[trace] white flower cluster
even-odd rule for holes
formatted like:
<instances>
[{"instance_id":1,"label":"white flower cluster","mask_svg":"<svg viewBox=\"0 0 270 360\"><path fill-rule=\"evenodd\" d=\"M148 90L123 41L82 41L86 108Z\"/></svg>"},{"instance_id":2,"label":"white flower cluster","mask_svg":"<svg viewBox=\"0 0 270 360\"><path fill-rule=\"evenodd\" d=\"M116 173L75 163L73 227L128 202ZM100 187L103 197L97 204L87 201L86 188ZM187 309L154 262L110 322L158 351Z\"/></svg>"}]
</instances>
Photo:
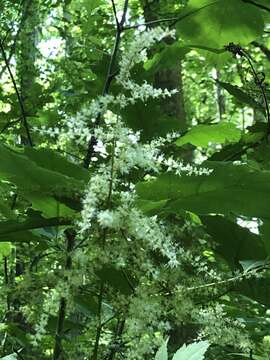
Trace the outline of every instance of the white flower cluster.
<instances>
[{"instance_id":1,"label":"white flower cluster","mask_svg":"<svg viewBox=\"0 0 270 360\"><path fill-rule=\"evenodd\" d=\"M35 323L35 334L30 336L32 345L35 346L37 346L40 341L42 341L47 332L46 328L48 321L49 314L43 312L41 315L40 320L36 325Z\"/></svg>"},{"instance_id":2,"label":"white flower cluster","mask_svg":"<svg viewBox=\"0 0 270 360\"><path fill-rule=\"evenodd\" d=\"M235 319L229 318L227 313L224 311L224 307L220 304L217 304L215 307L206 309L201 309L195 317L198 322L203 325L203 329L199 335L203 338L207 337L212 343L216 343L223 346L229 345L233 346L242 350L247 350L251 345L247 332L245 332L245 326L240 319Z\"/></svg>"},{"instance_id":3,"label":"white flower cluster","mask_svg":"<svg viewBox=\"0 0 270 360\"><path fill-rule=\"evenodd\" d=\"M196 167L190 164L186 164L181 161L177 160L176 161L173 157L165 158L163 154L159 156L158 161L163 165L167 167L167 171L175 173L177 175L183 175L181 174L190 175L198 175L196 176L205 175L210 175L213 171L213 169L211 169L200 167Z\"/></svg>"},{"instance_id":4,"label":"white flower cluster","mask_svg":"<svg viewBox=\"0 0 270 360\"><path fill-rule=\"evenodd\" d=\"M123 123L112 114L111 113L110 119L107 119L106 123L106 127L96 129L94 134L99 143L99 146L103 154L108 153L105 149L108 145L111 146L114 144L114 172L122 174L128 174L131 169L141 168L142 169L149 170L157 172L159 168L157 161L159 150L150 144L140 144L140 135L138 132L134 133L131 129L125 127Z\"/></svg>"},{"instance_id":5,"label":"white flower cluster","mask_svg":"<svg viewBox=\"0 0 270 360\"><path fill-rule=\"evenodd\" d=\"M107 164L101 164L95 170L95 175L92 176L83 202L82 219L79 225L81 235L91 228L93 223L103 228L110 229L114 231L124 231L126 235L130 240L137 240L144 249L158 250L163 255L169 259L168 266L173 267L178 266L178 258L184 252L179 249L174 249L172 238L169 233L155 218L150 218L143 215L136 207L136 200L132 183L128 185L129 193L125 189L119 190L119 185L125 183L124 177L136 169L142 169L153 174L158 174L164 165L169 171L173 171L177 174L185 173L206 174L210 172L206 169L194 169L193 167L185 165L172 159L167 159L160 154L160 150L155 146L156 142L145 144L140 143L140 134L126 127L119 118L112 113L107 113L105 117L105 124L95 129L95 136L98 142L98 147L101 152L101 156ZM117 200L108 209L107 202L110 193L110 197Z\"/></svg>"},{"instance_id":6,"label":"white flower cluster","mask_svg":"<svg viewBox=\"0 0 270 360\"><path fill-rule=\"evenodd\" d=\"M81 234L88 231L92 226L93 222L97 222L100 227L110 229L114 231L123 231L127 239L131 242L131 246L140 244L141 248L145 251L149 250L155 250L159 252L168 259L168 266L175 267L179 264L177 258L178 249L173 246L172 239L166 232L165 227L160 224L155 217L148 217L143 215L136 207L135 203L136 197L130 192L125 192L115 191L114 195L120 200L120 205L112 209L108 209L102 210L98 208L100 200L106 200L109 184L108 179L101 174L90 181L89 188L86 193L83 205L82 215L82 219L79 225ZM102 183L103 187L101 190L98 186ZM103 190L107 188L107 193Z\"/></svg>"},{"instance_id":7,"label":"white flower cluster","mask_svg":"<svg viewBox=\"0 0 270 360\"><path fill-rule=\"evenodd\" d=\"M106 198L108 196L109 190L110 173L105 167L101 167L97 173L91 177L86 194L83 201L83 209L81 212L81 220L79 224L81 234L87 230L91 227L92 220L97 214L98 209L100 205Z\"/></svg>"},{"instance_id":8,"label":"white flower cluster","mask_svg":"<svg viewBox=\"0 0 270 360\"><path fill-rule=\"evenodd\" d=\"M143 62L147 60L147 54L146 50L148 49L156 43L167 37L175 37L175 30L164 29L160 27L156 27L140 33L136 36L132 42L128 44L128 48L125 49L125 53L120 62L120 71L117 77L117 81L125 87L126 82L130 80L130 69L135 65L139 63Z\"/></svg>"},{"instance_id":9,"label":"white flower cluster","mask_svg":"<svg viewBox=\"0 0 270 360\"><path fill-rule=\"evenodd\" d=\"M79 112L74 116L64 118L64 129L56 127L52 128L47 128L43 125L40 129L36 127L33 129L43 135L47 135L53 137L59 137L59 142L65 142L74 141L80 145L87 145L92 136L91 124L94 124L97 118L104 115L108 110L110 105L118 106L122 109L131 104L135 104L139 100L146 102L147 100L151 99L171 97L178 90L157 89L145 81L140 85L131 80L130 71L134 65L146 60L146 49L152 46L155 42L159 41L168 36L173 37L175 33L173 30L164 29L157 27L148 31L138 34L135 38L129 45L120 62L120 70L116 80L124 89L130 92L129 96L122 93L114 96L109 94L104 95L92 100L90 104Z\"/></svg>"}]
</instances>

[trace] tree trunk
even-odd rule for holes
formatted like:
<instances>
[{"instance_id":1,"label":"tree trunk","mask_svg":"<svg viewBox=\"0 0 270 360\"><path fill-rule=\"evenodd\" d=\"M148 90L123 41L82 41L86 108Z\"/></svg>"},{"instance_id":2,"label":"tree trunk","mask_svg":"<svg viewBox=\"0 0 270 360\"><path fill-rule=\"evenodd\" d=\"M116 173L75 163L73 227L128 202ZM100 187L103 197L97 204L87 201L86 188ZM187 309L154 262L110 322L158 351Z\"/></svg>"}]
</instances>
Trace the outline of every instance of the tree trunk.
<instances>
[{"instance_id":1,"label":"tree trunk","mask_svg":"<svg viewBox=\"0 0 270 360\"><path fill-rule=\"evenodd\" d=\"M36 100L37 94L34 88L37 72L36 65L38 37L38 29L40 24L40 20L39 16L40 12L40 7L39 0L27 0L23 2L22 9L22 16L26 19L23 27L21 31L20 36L17 57L16 56L17 69L17 73L19 80L20 93L26 117L34 116L36 112ZM21 135L21 144L29 145L25 136Z\"/></svg>"},{"instance_id":2,"label":"tree trunk","mask_svg":"<svg viewBox=\"0 0 270 360\"><path fill-rule=\"evenodd\" d=\"M161 109L166 115L174 117L179 119L179 130L184 132L187 128L187 122L185 109L184 104L184 96L182 76L182 65L180 59L175 67L166 69L162 69L155 74L154 86L158 88L166 88L170 90L177 89L178 93L169 98L163 99L160 101ZM160 13L160 4L158 0L155 0L150 3L146 0L142 0L141 2L144 14L145 21L148 22L155 20L159 18L158 14ZM174 40L172 38L168 38L164 40L166 44L173 44Z\"/></svg>"},{"instance_id":3,"label":"tree trunk","mask_svg":"<svg viewBox=\"0 0 270 360\"><path fill-rule=\"evenodd\" d=\"M175 67L171 67L167 69L162 69L155 74L154 85L157 88L177 89L178 93L171 97L160 100L160 105L161 111L165 113L167 116L171 116L179 119L179 129L182 133L187 130L187 118L184 103L184 97L182 73L182 64L180 60L177 61ZM170 333L170 339L169 346L172 351L176 351L180 346L196 337L196 330L193 325L184 324L180 326L175 324ZM149 3L148 0L142 0L141 2L143 9L145 21L148 22L159 19L158 14L162 13L161 5L159 0L154 0ZM193 155L193 147L187 147L181 151L181 158L185 161L192 161ZM173 44L174 39L170 38L165 38L165 43L169 45Z\"/></svg>"}]
</instances>

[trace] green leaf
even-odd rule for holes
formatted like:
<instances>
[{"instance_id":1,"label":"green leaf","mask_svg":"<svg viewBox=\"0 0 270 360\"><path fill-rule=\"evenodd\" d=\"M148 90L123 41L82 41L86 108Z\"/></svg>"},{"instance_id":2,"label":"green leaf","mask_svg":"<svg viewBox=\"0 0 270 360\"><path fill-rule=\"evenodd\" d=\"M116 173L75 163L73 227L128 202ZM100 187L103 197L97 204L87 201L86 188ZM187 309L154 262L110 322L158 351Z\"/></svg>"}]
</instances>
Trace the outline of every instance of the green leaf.
<instances>
[{"instance_id":1,"label":"green leaf","mask_svg":"<svg viewBox=\"0 0 270 360\"><path fill-rule=\"evenodd\" d=\"M196 45L192 45L194 44L190 45L189 44L188 48L193 49L205 50L213 53L218 55L224 53L226 51L223 47L222 49L209 47L210 46Z\"/></svg>"},{"instance_id":2,"label":"green leaf","mask_svg":"<svg viewBox=\"0 0 270 360\"><path fill-rule=\"evenodd\" d=\"M234 290L256 301L261 304L265 305L268 309L270 306L270 279L265 274L265 278L259 278L254 281L254 279L248 279L244 280L237 284L237 285Z\"/></svg>"},{"instance_id":3,"label":"green leaf","mask_svg":"<svg viewBox=\"0 0 270 360\"><path fill-rule=\"evenodd\" d=\"M250 355L245 354L241 353L232 353L227 355L238 356L240 356L244 358L250 359ZM269 359L269 357L267 358L255 355L252 355L252 359L255 360L265 360Z\"/></svg>"},{"instance_id":4,"label":"green leaf","mask_svg":"<svg viewBox=\"0 0 270 360\"><path fill-rule=\"evenodd\" d=\"M83 3L89 13L90 13L96 8L102 4L104 2L101 0L93 0L89 1L87 0L83 0Z\"/></svg>"},{"instance_id":5,"label":"green leaf","mask_svg":"<svg viewBox=\"0 0 270 360\"><path fill-rule=\"evenodd\" d=\"M262 239L259 235L255 234L233 222L221 216L202 216L201 219L205 227L207 232L213 239L217 245L216 251L228 262L233 269L238 268L239 262L249 259L254 263L254 260L265 259L267 255Z\"/></svg>"},{"instance_id":6,"label":"green leaf","mask_svg":"<svg viewBox=\"0 0 270 360\"><path fill-rule=\"evenodd\" d=\"M80 312L86 316L90 318L95 316L99 314L99 308L98 297L95 295L87 293L83 293L85 294L80 294L75 296L73 299L76 309ZM108 320L113 317L115 313L114 312L113 307L106 303L107 302L102 302L102 308L101 306L102 314L101 312L102 318L102 322L104 322Z\"/></svg>"},{"instance_id":7,"label":"green leaf","mask_svg":"<svg viewBox=\"0 0 270 360\"><path fill-rule=\"evenodd\" d=\"M259 227L260 231L266 250L268 254L269 257L270 255L270 220L264 219L263 220L263 224Z\"/></svg>"},{"instance_id":8,"label":"green leaf","mask_svg":"<svg viewBox=\"0 0 270 360\"><path fill-rule=\"evenodd\" d=\"M10 354L6 356L0 358L0 360L17 360L18 358L16 353L11 353L13 354Z\"/></svg>"},{"instance_id":9,"label":"green leaf","mask_svg":"<svg viewBox=\"0 0 270 360\"><path fill-rule=\"evenodd\" d=\"M78 180L88 182L90 173L84 168L67 160L66 158L60 155L57 151L43 148L37 149L29 147L26 147L24 151L24 155L29 159L36 163L39 166L46 169L56 172L60 173L69 177L74 178Z\"/></svg>"},{"instance_id":10,"label":"green leaf","mask_svg":"<svg viewBox=\"0 0 270 360\"><path fill-rule=\"evenodd\" d=\"M124 270L119 270L112 266L104 266L101 270L97 271L97 275L102 281L115 289L125 295L128 295L133 293L133 291L137 284L134 278L128 273Z\"/></svg>"},{"instance_id":11,"label":"green leaf","mask_svg":"<svg viewBox=\"0 0 270 360\"><path fill-rule=\"evenodd\" d=\"M26 220L22 222L12 221L0 222L0 235L4 235L25 230L31 230L46 227L57 226L66 225L70 225L71 223L71 219L64 218L58 217L48 219L43 217L38 213L33 213L33 215L29 216Z\"/></svg>"},{"instance_id":12,"label":"green leaf","mask_svg":"<svg viewBox=\"0 0 270 360\"><path fill-rule=\"evenodd\" d=\"M207 341L202 341L197 343L193 343L187 346L184 344L174 355L172 360L203 360L205 354L207 350L210 345Z\"/></svg>"},{"instance_id":13,"label":"green leaf","mask_svg":"<svg viewBox=\"0 0 270 360\"><path fill-rule=\"evenodd\" d=\"M162 345L159 349L157 353L156 352L155 360L168 360L167 344L169 339L167 339Z\"/></svg>"},{"instance_id":14,"label":"green leaf","mask_svg":"<svg viewBox=\"0 0 270 360\"><path fill-rule=\"evenodd\" d=\"M209 142L215 143L222 144L226 142L238 142L241 137L241 130L236 128L234 124L222 122L221 123L208 125L198 125L192 128L187 134L176 140L176 145L182 146L188 143L198 147L208 147Z\"/></svg>"},{"instance_id":15,"label":"green leaf","mask_svg":"<svg viewBox=\"0 0 270 360\"><path fill-rule=\"evenodd\" d=\"M151 73L155 73L162 69L167 69L173 67L175 67L176 62L184 58L187 53L191 50L190 48L181 46L178 42L173 43L175 44L170 45L166 45L164 49L160 52L155 54L152 58L147 61L144 65L145 70Z\"/></svg>"},{"instance_id":16,"label":"green leaf","mask_svg":"<svg viewBox=\"0 0 270 360\"><path fill-rule=\"evenodd\" d=\"M95 301L95 297L87 295L83 294L85 295L78 295L73 298L74 304L75 302L76 309L84 314L85 316L92 317L98 314L98 301Z\"/></svg>"},{"instance_id":17,"label":"green leaf","mask_svg":"<svg viewBox=\"0 0 270 360\"><path fill-rule=\"evenodd\" d=\"M269 262L265 260L258 261L250 260L242 260L244 261L240 261L240 263L244 271L244 272L248 272L257 269L259 269L266 266L267 265L269 265Z\"/></svg>"},{"instance_id":18,"label":"green leaf","mask_svg":"<svg viewBox=\"0 0 270 360\"><path fill-rule=\"evenodd\" d=\"M254 6L241 0L190 0L185 11L186 16L179 21L177 27L180 37L185 38L187 42L195 43L197 44L215 48L220 48L231 42L243 44L247 44L262 34L264 25L261 10Z\"/></svg>"},{"instance_id":19,"label":"green leaf","mask_svg":"<svg viewBox=\"0 0 270 360\"><path fill-rule=\"evenodd\" d=\"M136 201L136 205L140 208L140 210L146 214L150 215L152 214L153 216L156 212L158 210L163 208L167 201L166 200L162 200L158 202L155 201L141 200L140 199Z\"/></svg>"},{"instance_id":20,"label":"green leaf","mask_svg":"<svg viewBox=\"0 0 270 360\"><path fill-rule=\"evenodd\" d=\"M270 219L269 206L269 196L265 195L270 193L270 171L264 171L256 170L246 165L235 165L229 162L224 163L214 162L206 162L202 165L214 171L209 175L193 175L189 176L185 175L179 176L172 174L164 174L158 177L154 180L137 184L136 188L140 199L155 201L167 200L166 210L173 213L178 213L186 210L200 214L235 214Z\"/></svg>"},{"instance_id":21,"label":"green leaf","mask_svg":"<svg viewBox=\"0 0 270 360\"><path fill-rule=\"evenodd\" d=\"M168 133L174 131L181 131L181 124L178 118L164 115L160 110L160 108L157 102L152 100L145 103L141 102L137 102L136 104L127 106L122 112L122 115L125 122L135 131L142 130L141 139L144 141L154 138L158 136L164 136Z\"/></svg>"},{"instance_id":22,"label":"green leaf","mask_svg":"<svg viewBox=\"0 0 270 360\"><path fill-rule=\"evenodd\" d=\"M40 191L53 193L56 192L60 193L65 192L69 189L70 193L76 189L80 188L85 182L63 174L50 170L39 165L23 154L15 151L3 145L0 145L0 177L13 183L19 187L23 188L23 191Z\"/></svg>"},{"instance_id":23,"label":"green leaf","mask_svg":"<svg viewBox=\"0 0 270 360\"><path fill-rule=\"evenodd\" d=\"M242 103L251 107L259 110L263 113L265 113L265 111L264 107L255 100L249 95L243 91L243 90L236 86L229 83L221 82L222 81L217 81L220 86L222 87L232 95L241 103Z\"/></svg>"},{"instance_id":24,"label":"green leaf","mask_svg":"<svg viewBox=\"0 0 270 360\"><path fill-rule=\"evenodd\" d=\"M10 242L1 242L0 245L0 256L2 257L6 257L10 255L12 250L12 246Z\"/></svg>"},{"instance_id":25,"label":"green leaf","mask_svg":"<svg viewBox=\"0 0 270 360\"><path fill-rule=\"evenodd\" d=\"M35 193L26 193L25 195L27 199L31 202L32 206L32 208L36 210L41 211L46 218L57 217L70 217L74 216L74 211L68 207L64 204L52 197L45 194L39 193L33 192Z\"/></svg>"},{"instance_id":26,"label":"green leaf","mask_svg":"<svg viewBox=\"0 0 270 360\"><path fill-rule=\"evenodd\" d=\"M28 338L26 333L18 324L14 323L9 323L8 326L7 331L12 338L21 346L25 348L29 348L31 346Z\"/></svg>"},{"instance_id":27,"label":"green leaf","mask_svg":"<svg viewBox=\"0 0 270 360\"><path fill-rule=\"evenodd\" d=\"M48 219L43 217L39 214L33 212L26 220L20 222L13 220L6 221L0 222L0 242L7 242L5 241L14 242L28 242L32 241L37 242L40 238L30 231L33 230L48 227L70 225L72 221L71 219L58 217Z\"/></svg>"}]
</instances>

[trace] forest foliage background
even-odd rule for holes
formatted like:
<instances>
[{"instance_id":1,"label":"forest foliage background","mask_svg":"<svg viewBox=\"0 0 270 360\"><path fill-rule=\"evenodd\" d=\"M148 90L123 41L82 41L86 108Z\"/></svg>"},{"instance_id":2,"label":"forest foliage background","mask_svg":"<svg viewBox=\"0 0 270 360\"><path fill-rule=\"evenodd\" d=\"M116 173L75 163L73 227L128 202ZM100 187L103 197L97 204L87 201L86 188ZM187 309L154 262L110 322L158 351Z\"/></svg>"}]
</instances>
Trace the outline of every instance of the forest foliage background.
<instances>
[{"instance_id":1,"label":"forest foliage background","mask_svg":"<svg viewBox=\"0 0 270 360\"><path fill-rule=\"evenodd\" d=\"M0 359L105 360L135 359L176 360L270 359L270 214L270 112L269 108L270 54L270 5L268 0L4 0L0 2L0 138L0 284Z\"/></svg>"}]
</instances>

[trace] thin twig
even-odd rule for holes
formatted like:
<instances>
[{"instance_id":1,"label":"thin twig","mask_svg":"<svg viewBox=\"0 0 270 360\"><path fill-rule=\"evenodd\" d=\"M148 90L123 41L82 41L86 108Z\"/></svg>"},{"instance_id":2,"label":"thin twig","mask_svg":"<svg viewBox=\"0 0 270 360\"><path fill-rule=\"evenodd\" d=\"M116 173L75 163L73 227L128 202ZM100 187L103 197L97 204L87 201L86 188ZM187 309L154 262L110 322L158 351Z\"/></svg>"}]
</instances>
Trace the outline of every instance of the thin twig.
<instances>
[{"instance_id":1,"label":"thin twig","mask_svg":"<svg viewBox=\"0 0 270 360\"><path fill-rule=\"evenodd\" d=\"M111 0L112 4L113 10L114 15L117 26L118 28L119 26L119 21L118 20L116 6L114 0Z\"/></svg>"},{"instance_id":2,"label":"thin twig","mask_svg":"<svg viewBox=\"0 0 270 360\"><path fill-rule=\"evenodd\" d=\"M263 53L263 55L264 53L269 61L270 59L270 51L267 47L262 44L257 42L258 41L253 41L250 43L254 46L259 48Z\"/></svg>"},{"instance_id":3,"label":"thin twig","mask_svg":"<svg viewBox=\"0 0 270 360\"><path fill-rule=\"evenodd\" d=\"M4 125L0 132L0 134L2 134L10 127L20 122L22 120L18 119L20 120L9 121Z\"/></svg>"},{"instance_id":4,"label":"thin twig","mask_svg":"<svg viewBox=\"0 0 270 360\"><path fill-rule=\"evenodd\" d=\"M29 145L33 147L33 143L31 137L30 132L27 121L26 113L25 111L23 102L18 88L14 77L7 59L4 47L3 46L1 39L0 42L0 50L10 77L16 94L21 111L21 112L23 123L26 133Z\"/></svg>"},{"instance_id":5,"label":"thin twig","mask_svg":"<svg viewBox=\"0 0 270 360\"><path fill-rule=\"evenodd\" d=\"M115 356L118 351L117 343L118 343L121 338L122 334L124 330L125 323L125 319L119 319L117 326L113 343L114 346L111 346L111 350L106 360L114 360Z\"/></svg>"},{"instance_id":6,"label":"thin twig","mask_svg":"<svg viewBox=\"0 0 270 360\"><path fill-rule=\"evenodd\" d=\"M4 274L5 284L7 288L9 284L8 265L8 259L6 255L3 259L4 261ZM7 307L7 311L10 311L10 297L8 292L6 299Z\"/></svg>"},{"instance_id":7,"label":"thin twig","mask_svg":"<svg viewBox=\"0 0 270 360\"><path fill-rule=\"evenodd\" d=\"M242 0L242 2L251 4L259 8L270 12L270 8L262 4L256 3L255 1L249 0Z\"/></svg>"},{"instance_id":8,"label":"thin twig","mask_svg":"<svg viewBox=\"0 0 270 360\"><path fill-rule=\"evenodd\" d=\"M167 18L154 20L140 24L133 25L127 26L123 29L125 30L136 29L140 27L147 27L153 25L159 24L162 23L170 22L180 19L177 17L173 17L171 18Z\"/></svg>"},{"instance_id":9,"label":"thin twig","mask_svg":"<svg viewBox=\"0 0 270 360\"><path fill-rule=\"evenodd\" d=\"M259 87L263 96L264 101L266 110L268 127L268 135L270 132L270 112L268 102L266 95L265 90L263 86L262 82L259 78L257 73L254 68L250 57L248 53L243 50L242 51L245 57L248 61L252 71L256 83Z\"/></svg>"},{"instance_id":10,"label":"thin twig","mask_svg":"<svg viewBox=\"0 0 270 360\"><path fill-rule=\"evenodd\" d=\"M62 340L64 329L64 325L66 314L67 301L65 297L62 297L60 300L59 305L57 322L57 326L55 336L55 341L53 355L52 359L55 360L59 360L63 356ZM72 268L72 259L71 254L74 248L75 238L75 234L72 230L68 229L65 232L67 244L66 253L67 254L65 268L66 271L70 271ZM68 280L67 277L66 280Z\"/></svg>"},{"instance_id":11,"label":"thin twig","mask_svg":"<svg viewBox=\"0 0 270 360\"><path fill-rule=\"evenodd\" d=\"M269 264L265 264L267 265L258 266L256 269L244 272L234 277L229 278L224 280L216 281L217 282L208 283L196 286L190 287L185 290L190 291L198 290L203 289L204 289L216 286L224 285L228 284L233 283L239 280L239 281L243 280L247 277L251 275L250 274L256 270L257 271L262 271L268 269L269 269Z\"/></svg>"},{"instance_id":12,"label":"thin twig","mask_svg":"<svg viewBox=\"0 0 270 360\"><path fill-rule=\"evenodd\" d=\"M95 343L93 353L91 357L92 360L97 360L98 358L98 356L99 344L102 331L102 327L103 327L101 315L102 315L102 306L103 298L104 286L104 282L101 280L99 296L98 297L98 323L96 333Z\"/></svg>"},{"instance_id":13,"label":"thin twig","mask_svg":"<svg viewBox=\"0 0 270 360\"><path fill-rule=\"evenodd\" d=\"M169 25L170 28L177 24L179 21L183 20L188 17L197 13L204 9L217 3L217 0L214 1L201 7L197 9L195 9L185 14L181 15L177 17L167 18L154 20L141 24L133 25L125 27L124 30L135 29L140 27L143 26L147 27L151 25L156 25L162 23L171 22Z\"/></svg>"},{"instance_id":14,"label":"thin twig","mask_svg":"<svg viewBox=\"0 0 270 360\"><path fill-rule=\"evenodd\" d=\"M129 0L125 0L121 21L117 23L117 29L115 37L114 48L113 48L107 72L107 74L104 86L102 93L102 96L108 95L111 83L115 76L115 72L114 69L119 48L121 39L122 32L124 31L124 24L125 24L128 7ZM87 153L84 160L84 168L88 168L90 164L94 150L94 146L96 145L96 140L95 136L91 136L88 146ZM101 118L101 112L97 117L94 124L94 128L99 125Z\"/></svg>"},{"instance_id":15,"label":"thin twig","mask_svg":"<svg viewBox=\"0 0 270 360\"><path fill-rule=\"evenodd\" d=\"M8 64L10 64L11 59L15 51L17 42L20 34L22 30L28 16L28 8L30 7L31 1L32 0L29 0L27 5L25 9L24 15L21 20L18 30L15 36L12 44L10 47L10 51L8 56L7 59ZM7 67L6 64L5 64L0 72L0 77L1 79ZM22 6L24 1L22 1L21 6ZM4 41L2 41L3 46L4 45ZM10 28L10 30L9 33L11 30Z\"/></svg>"}]
</instances>

